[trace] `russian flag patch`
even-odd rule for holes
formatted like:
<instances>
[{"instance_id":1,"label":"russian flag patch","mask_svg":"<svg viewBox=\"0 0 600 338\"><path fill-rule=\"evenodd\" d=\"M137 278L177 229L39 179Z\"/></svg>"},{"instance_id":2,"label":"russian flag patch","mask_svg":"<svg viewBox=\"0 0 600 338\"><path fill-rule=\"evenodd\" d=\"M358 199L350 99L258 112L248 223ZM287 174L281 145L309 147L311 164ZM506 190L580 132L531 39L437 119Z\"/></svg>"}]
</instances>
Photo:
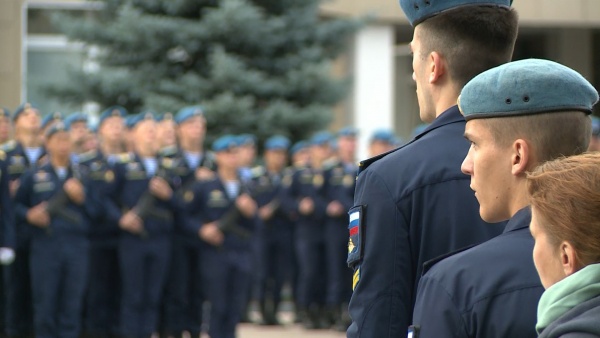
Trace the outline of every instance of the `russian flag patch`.
<instances>
[{"instance_id":1,"label":"russian flag patch","mask_svg":"<svg viewBox=\"0 0 600 338\"><path fill-rule=\"evenodd\" d=\"M354 268L355 265L359 263L362 258L362 238L364 230L363 227L364 226L363 221L364 210L363 206L358 206L350 209L349 213L349 223L348 227L349 231L348 254L347 262L349 267Z\"/></svg>"}]
</instances>

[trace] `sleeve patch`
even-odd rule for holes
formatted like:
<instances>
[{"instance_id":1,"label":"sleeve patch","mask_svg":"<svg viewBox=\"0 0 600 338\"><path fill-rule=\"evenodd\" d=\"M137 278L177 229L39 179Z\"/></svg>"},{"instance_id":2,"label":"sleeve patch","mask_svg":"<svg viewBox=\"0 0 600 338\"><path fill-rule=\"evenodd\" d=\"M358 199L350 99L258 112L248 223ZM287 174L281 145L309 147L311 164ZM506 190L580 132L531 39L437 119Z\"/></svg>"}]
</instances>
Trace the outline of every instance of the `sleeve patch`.
<instances>
[{"instance_id":1,"label":"sleeve patch","mask_svg":"<svg viewBox=\"0 0 600 338\"><path fill-rule=\"evenodd\" d=\"M347 262L349 267L354 268L362 260L363 256L363 247L364 243L363 239L364 233L364 224L363 220L364 214L364 206L357 206L350 209L349 214L349 227L348 225L349 232L348 253L348 257Z\"/></svg>"}]
</instances>

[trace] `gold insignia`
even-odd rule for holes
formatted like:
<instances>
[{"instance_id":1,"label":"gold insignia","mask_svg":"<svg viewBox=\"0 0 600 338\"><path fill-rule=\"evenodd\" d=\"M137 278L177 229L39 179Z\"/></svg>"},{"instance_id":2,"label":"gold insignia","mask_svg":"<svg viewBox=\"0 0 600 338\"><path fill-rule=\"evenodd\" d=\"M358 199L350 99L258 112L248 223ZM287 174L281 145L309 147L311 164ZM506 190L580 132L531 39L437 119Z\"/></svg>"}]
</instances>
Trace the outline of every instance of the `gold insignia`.
<instances>
[{"instance_id":1,"label":"gold insignia","mask_svg":"<svg viewBox=\"0 0 600 338\"><path fill-rule=\"evenodd\" d=\"M112 170L108 170L107 172L106 170L105 176L105 178L104 176L106 182L112 182L114 179L114 172Z\"/></svg>"},{"instance_id":2,"label":"gold insignia","mask_svg":"<svg viewBox=\"0 0 600 338\"><path fill-rule=\"evenodd\" d=\"M292 176L290 175L286 175L282 180L282 185L285 187L290 187L292 183Z\"/></svg>"},{"instance_id":3,"label":"gold insignia","mask_svg":"<svg viewBox=\"0 0 600 338\"><path fill-rule=\"evenodd\" d=\"M354 181L354 179L352 175L345 175L342 181L343 185L347 187L349 187L353 185Z\"/></svg>"},{"instance_id":4,"label":"gold insignia","mask_svg":"<svg viewBox=\"0 0 600 338\"><path fill-rule=\"evenodd\" d=\"M170 158L164 158L163 157L162 162L163 167L168 168L172 168L173 166L174 161Z\"/></svg>"},{"instance_id":5,"label":"gold insignia","mask_svg":"<svg viewBox=\"0 0 600 338\"><path fill-rule=\"evenodd\" d=\"M351 253L355 247L355 246L351 238L350 237L348 244L348 253Z\"/></svg>"},{"instance_id":6,"label":"gold insignia","mask_svg":"<svg viewBox=\"0 0 600 338\"><path fill-rule=\"evenodd\" d=\"M354 271L353 280L353 287L352 285L353 290L355 289L358 282L359 282L360 276L360 268L357 268L355 272Z\"/></svg>"},{"instance_id":7,"label":"gold insignia","mask_svg":"<svg viewBox=\"0 0 600 338\"><path fill-rule=\"evenodd\" d=\"M171 112L166 112L163 117L164 120L172 120L173 118L173 116Z\"/></svg>"},{"instance_id":8,"label":"gold insignia","mask_svg":"<svg viewBox=\"0 0 600 338\"><path fill-rule=\"evenodd\" d=\"M191 191L186 191L184 194L184 201L186 202L190 202L192 201L194 197L194 193Z\"/></svg>"},{"instance_id":9,"label":"gold insignia","mask_svg":"<svg viewBox=\"0 0 600 338\"><path fill-rule=\"evenodd\" d=\"M2 150L0 150L0 160L4 161L6 158L6 153Z\"/></svg>"},{"instance_id":10,"label":"gold insignia","mask_svg":"<svg viewBox=\"0 0 600 338\"><path fill-rule=\"evenodd\" d=\"M219 190L212 190L210 194L210 199L213 200L222 199L223 197L223 192Z\"/></svg>"},{"instance_id":11,"label":"gold insignia","mask_svg":"<svg viewBox=\"0 0 600 338\"><path fill-rule=\"evenodd\" d=\"M121 114L119 110L118 109L114 109L112 112L112 116L121 116Z\"/></svg>"},{"instance_id":12,"label":"gold insignia","mask_svg":"<svg viewBox=\"0 0 600 338\"><path fill-rule=\"evenodd\" d=\"M319 187L323 185L324 181L324 179L322 175L320 174L313 176L313 185L317 187Z\"/></svg>"}]
</instances>

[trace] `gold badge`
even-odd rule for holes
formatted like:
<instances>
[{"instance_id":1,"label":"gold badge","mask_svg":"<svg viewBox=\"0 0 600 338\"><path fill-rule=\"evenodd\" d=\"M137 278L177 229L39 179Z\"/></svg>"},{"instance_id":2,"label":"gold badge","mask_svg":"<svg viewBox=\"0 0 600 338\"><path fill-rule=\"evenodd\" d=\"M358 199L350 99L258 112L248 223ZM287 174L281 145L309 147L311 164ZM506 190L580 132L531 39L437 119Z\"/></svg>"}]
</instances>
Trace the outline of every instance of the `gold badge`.
<instances>
[{"instance_id":1,"label":"gold badge","mask_svg":"<svg viewBox=\"0 0 600 338\"><path fill-rule=\"evenodd\" d=\"M114 179L114 174L112 170L108 170L107 172L106 170L105 177L105 181L108 182L112 182Z\"/></svg>"},{"instance_id":2,"label":"gold badge","mask_svg":"<svg viewBox=\"0 0 600 338\"><path fill-rule=\"evenodd\" d=\"M315 187L319 187L323 185L324 181L324 179L322 175L320 174L313 176L313 184Z\"/></svg>"},{"instance_id":3,"label":"gold badge","mask_svg":"<svg viewBox=\"0 0 600 338\"><path fill-rule=\"evenodd\" d=\"M290 187L292 183L292 176L290 175L285 175L282 181L282 185L287 188L288 187Z\"/></svg>"},{"instance_id":4,"label":"gold badge","mask_svg":"<svg viewBox=\"0 0 600 338\"><path fill-rule=\"evenodd\" d=\"M191 202L193 200L194 196L193 192L191 191L186 191L184 194L184 201L187 202Z\"/></svg>"},{"instance_id":5,"label":"gold badge","mask_svg":"<svg viewBox=\"0 0 600 338\"><path fill-rule=\"evenodd\" d=\"M355 272L354 271L353 280L353 287L352 285L353 290L355 289L358 282L359 282L360 276L360 268L357 268Z\"/></svg>"},{"instance_id":6,"label":"gold badge","mask_svg":"<svg viewBox=\"0 0 600 338\"><path fill-rule=\"evenodd\" d=\"M6 158L6 153L4 151L0 150L0 160L4 161Z\"/></svg>"},{"instance_id":7,"label":"gold badge","mask_svg":"<svg viewBox=\"0 0 600 338\"><path fill-rule=\"evenodd\" d=\"M355 247L355 246L351 238L350 237L348 244L348 253L351 253Z\"/></svg>"},{"instance_id":8,"label":"gold badge","mask_svg":"<svg viewBox=\"0 0 600 338\"><path fill-rule=\"evenodd\" d=\"M347 187L348 187L352 186L355 180L352 175L345 175L342 181L343 185Z\"/></svg>"}]
</instances>

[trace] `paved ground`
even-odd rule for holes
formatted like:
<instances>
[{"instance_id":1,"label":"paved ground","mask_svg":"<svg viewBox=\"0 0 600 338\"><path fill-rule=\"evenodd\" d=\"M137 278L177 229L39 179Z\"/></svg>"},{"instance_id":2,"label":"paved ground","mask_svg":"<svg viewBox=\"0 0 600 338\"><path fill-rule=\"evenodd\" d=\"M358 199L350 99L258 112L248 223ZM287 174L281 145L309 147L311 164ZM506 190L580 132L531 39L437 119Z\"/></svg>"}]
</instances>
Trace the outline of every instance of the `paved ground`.
<instances>
[{"instance_id":1,"label":"paved ground","mask_svg":"<svg viewBox=\"0 0 600 338\"><path fill-rule=\"evenodd\" d=\"M301 327L297 325L294 325L282 327L266 327L253 324L243 324L239 326L237 338L298 338L302 337L319 338L340 338L345 337L344 333L337 332L330 330L305 330Z\"/></svg>"}]
</instances>

